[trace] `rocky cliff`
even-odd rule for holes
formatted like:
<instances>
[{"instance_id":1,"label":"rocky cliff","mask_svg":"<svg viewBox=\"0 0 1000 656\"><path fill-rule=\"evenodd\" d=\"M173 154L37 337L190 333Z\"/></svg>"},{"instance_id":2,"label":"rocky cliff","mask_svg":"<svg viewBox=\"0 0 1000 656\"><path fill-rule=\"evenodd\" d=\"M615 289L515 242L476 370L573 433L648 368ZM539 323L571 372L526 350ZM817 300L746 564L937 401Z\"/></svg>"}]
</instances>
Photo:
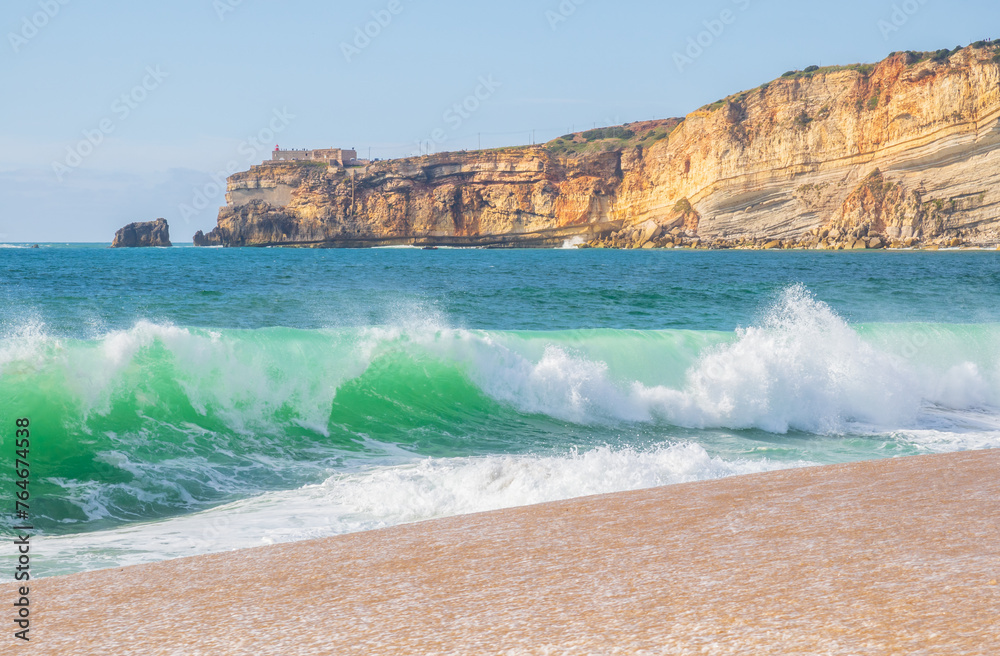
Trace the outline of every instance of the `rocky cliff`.
<instances>
[{"instance_id":1,"label":"rocky cliff","mask_svg":"<svg viewBox=\"0 0 1000 656\"><path fill-rule=\"evenodd\" d=\"M112 248L135 247L168 247L172 245L169 238L169 227L165 219L160 218L153 221L131 223L117 231L112 244Z\"/></svg>"},{"instance_id":2,"label":"rocky cliff","mask_svg":"<svg viewBox=\"0 0 1000 656\"><path fill-rule=\"evenodd\" d=\"M950 51L895 53L879 64L805 69L707 106L681 119L646 122L567 135L544 146L443 154L381 162L351 172L311 163L266 164L228 178L227 202L212 233L195 235L196 245L364 246L400 243L456 245L559 245L569 238L596 246L636 247L667 246L867 248L920 245L996 245L1000 238L1000 50L990 42Z\"/></svg>"}]
</instances>

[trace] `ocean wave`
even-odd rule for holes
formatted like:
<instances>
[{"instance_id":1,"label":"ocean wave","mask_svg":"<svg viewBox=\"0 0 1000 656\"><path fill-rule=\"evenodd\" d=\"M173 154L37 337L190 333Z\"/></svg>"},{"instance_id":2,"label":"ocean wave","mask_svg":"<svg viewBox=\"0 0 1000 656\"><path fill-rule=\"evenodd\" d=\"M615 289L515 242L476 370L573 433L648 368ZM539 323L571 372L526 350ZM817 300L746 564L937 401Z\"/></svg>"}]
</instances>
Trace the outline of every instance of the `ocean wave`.
<instances>
[{"instance_id":1,"label":"ocean wave","mask_svg":"<svg viewBox=\"0 0 1000 656\"><path fill-rule=\"evenodd\" d=\"M460 457L471 458L453 476L477 476L493 470L513 503L547 499L546 493L534 498L507 474L522 466L543 470L548 461L520 457L610 444L617 448L675 442L701 429L704 444L727 431L749 431L750 438L729 433L730 453L742 453L759 432L871 441L867 448L845 447L855 457L1000 446L1000 327L993 325L889 324L853 326L799 286L786 289L753 325L733 332L601 330L534 332L465 330L447 326L436 317L421 315L389 325L354 329L304 330L289 329L215 330L149 322L83 339L51 335L40 320L7 327L0 340L0 394L47 435L46 448L33 455L45 478L37 481L39 525L47 531L90 530L204 510L240 498L328 479L331 474L434 457L413 469L370 470L360 494L387 498L387 476L410 486L416 501L421 468L446 467ZM560 494L597 493L578 482L564 485ZM390 505L404 518L407 495L401 493Z\"/></svg>"},{"instance_id":2,"label":"ocean wave","mask_svg":"<svg viewBox=\"0 0 1000 656\"><path fill-rule=\"evenodd\" d=\"M549 339L540 353L522 342L491 335L472 335L459 340L434 340L422 345L440 357L465 364L470 378L489 396L529 413L539 413L578 423L618 421L653 422L692 428L759 429L780 434L793 430L821 434L919 428L935 407L995 412L1000 402L1000 330L995 326L884 326L861 333L801 286L790 287L764 314L759 323L725 338L713 333L679 341L677 331L667 331L671 339L651 339L649 333L620 334L615 352L588 341ZM667 369L653 371L659 363Z\"/></svg>"},{"instance_id":3,"label":"ocean wave","mask_svg":"<svg viewBox=\"0 0 1000 656\"><path fill-rule=\"evenodd\" d=\"M190 409L184 421L199 423L206 418L246 435L292 425L327 436L337 422L335 403L344 386L365 385L373 397L398 395L399 406L418 411L423 397L409 392L419 388L441 396L439 380L447 380L455 402L483 396L522 412L585 425L613 422L650 422L692 428L758 429L778 433L794 430L827 435L866 426L874 430L917 429L929 407L990 411L1000 405L1000 327L905 324L853 327L799 285L786 290L755 325L729 333L698 331L633 331L507 332L454 329L426 319L396 326L314 331L279 328L217 331L143 322L87 341L50 337L37 322L11 330L0 341L0 385L67 408L67 421L85 425L94 416L107 416L123 404L154 417L179 400Z\"/></svg>"},{"instance_id":4,"label":"ocean wave","mask_svg":"<svg viewBox=\"0 0 1000 656\"><path fill-rule=\"evenodd\" d=\"M779 463L765 459L725 459L710 456L702 447L688 442L642 450L601 448L561 455L541 456L491 456L468 458L430 458L394 466L373 467L334 475L321 484L257 496L207 511L162 521L79 535L39 539L39 569L45 576L101 567L122 566L157 560L354 532L431 519L578 497L738 475L813 464L805 461Z\"/></svg>"}]
</instances>

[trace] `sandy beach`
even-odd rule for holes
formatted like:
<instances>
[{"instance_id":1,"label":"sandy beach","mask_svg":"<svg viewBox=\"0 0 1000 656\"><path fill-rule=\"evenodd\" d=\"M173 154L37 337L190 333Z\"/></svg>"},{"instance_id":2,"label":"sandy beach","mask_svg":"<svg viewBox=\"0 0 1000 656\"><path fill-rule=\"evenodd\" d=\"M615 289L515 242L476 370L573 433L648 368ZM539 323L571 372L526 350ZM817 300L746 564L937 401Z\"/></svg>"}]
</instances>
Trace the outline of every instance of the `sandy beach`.
<instances>
[{"instance_id":1,"label":"sandy beach","mask_svg":"<svg viewBox=\"0 0 1000 656\"><path fill-rule=\"evenodd\" d=\"M780 471L456 517L343 536L33 581L32 643L18 646L18 653L70 654L747 654L996 654L1000 649L995 609L1000 608L1000 451L989 450Z\"/></svg>"},{"instance_id":2,"label":"sandy beach","mask_svg":"<svg viewBox=\"0 0 1000 656\"><path fill-rule=\"evenodd\" d=\"M29 0L7 4L9 56L0 160L0 526L0 656L686 656L1000 656L1000 38L1000 2L640 2L243 2L114 3Z\"/></svg>"}]
</instances>

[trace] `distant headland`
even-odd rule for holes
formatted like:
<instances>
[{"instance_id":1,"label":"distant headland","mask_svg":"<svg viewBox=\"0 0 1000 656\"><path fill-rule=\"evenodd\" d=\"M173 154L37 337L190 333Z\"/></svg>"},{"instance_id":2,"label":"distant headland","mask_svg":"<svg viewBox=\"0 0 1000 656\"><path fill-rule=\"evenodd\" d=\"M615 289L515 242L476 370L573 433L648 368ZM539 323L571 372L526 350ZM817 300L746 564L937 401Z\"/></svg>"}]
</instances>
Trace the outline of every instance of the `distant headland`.
<instances>
[{"instance_id":1,"label":"distant headland","mask_svg":"<svg viewBox=\"0 0 1000 656\"><path fill-rule=\"evenodd\" d=\"M600 248L796 248L839 249L995 247L1000 243L1000 44L982 40L968 47L932 52L896 52L880 63L804 68L698 109L685 117L635 123L568 134L543 145L445 153L387 161L358 160L354 149L276 150L269 161L229 177L226 198L214 231L194 235L195 245L325 247L361 247L399 244L504 247L552 247L567 243Z\"/></svg>"}]
</instances>

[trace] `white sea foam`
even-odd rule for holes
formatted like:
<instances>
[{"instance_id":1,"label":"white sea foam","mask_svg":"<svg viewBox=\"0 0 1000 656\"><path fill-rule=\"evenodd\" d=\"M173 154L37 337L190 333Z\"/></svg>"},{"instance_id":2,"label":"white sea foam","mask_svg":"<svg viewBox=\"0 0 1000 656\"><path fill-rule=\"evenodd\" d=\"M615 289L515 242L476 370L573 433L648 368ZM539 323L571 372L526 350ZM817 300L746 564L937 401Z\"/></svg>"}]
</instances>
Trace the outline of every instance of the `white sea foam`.
<instances>
[{"instance_id":1,"label":"white sea foam","mask_svg":"<svg viewBox=\"0 0 1000 656\"><path fill-rule=\"evenodd\" d=\"M906 357L905 343L900 354L873 346L826 305L798 286L788 289L757 325L738 330L733 341L706 350L688 367L681 386L642 383L627 375L612 374L609 363L552 343L541 355L526 353L519 345L484 334L456 333L449 339L424 339L422 346L442 357L465 363L473 380L485 393L522 411L544 414L579 423L614 421L654 421L692 428L756 428L779 433L796 430L822 434L866 430L880 431L922 427L933 407L994 412L1000 404L1000 361L981 364L962 359L933 363Z\"/></svg>"},{"instance_id":2,"label":"white sea foam","mask_svg":"<svg viewBox=\"0 0 1000 656\"><path fill-rule=\"evenodd\" d=\"M759 428L780 433L792 429L821 433L842 430L849 423L860 422L889 427L913 423L922 400L913 377L899 360L870 346L826 305L814 299L799 286L786 291L780 302L770 310L760 325L739 330L737 341L706 353L688 373L686 386L681 390L641 387L633 387L634 396L649 404L651 411L679 424L693 427L720 426L735 428Z\"/></svg>"},{"instance_id":3,"label":"white sea foam","mask_svg":"<svg viewBox=\"0 0 1000 656\"><path fill-rule=\"evenodd\" d=\"M775 462L764 459L732 461L710 456L701 446L686 443L643 450L601 448L560 456L493 456L445 459L423 459L394 466L376 467L333 476L323 483L289 491L269 493L204 512L158 522L81 535L39 539L39 570L44 576L74 570L116 566L359 531L429 519L584 496L772 470L810 464L806 462Z\"/></svg>"},{"instance_id":4,"label":"white sea foam","mask_svg":"<svg viewBox=\"0 0 1000 656\"><path fill-rule=\"evenodd\" d=\"M214 332L143 322L87 342L49 337L37 321L6 332L0 343L0 373L19 375L52 366L90 413L106 413L116 390L127 389L143 398L148 361L156 350L156 367L167 367L193 407L252 439L256 428L287 418L322 434L328 431L332 404L342 386L383 358L405 358L455 367L485 395L514 409L584 425L619 426L630 421L699 428L755 428L779 433L791 430L877 436L910 452L1000 447L1000 350L991 327L969 327L968 335L955 326L854 328L799 286L788 290L754 325L727 336L651 335L632 331L562 334L526 334L454 329L433 313L414 313L383 327L321 331L266 330ZM570 455L487 456L449 459L416 459L402 451L378 455L380 466L341 473L316 486L267 494L194 515L110 531L43 540L46 561L78 570L355 531L436 517L804 464L800 461L722 460L691 443L640 450L601 448ZM174 463L138 463L125 450L101 453L99 458L141 482L187 470ZM110 516L101 505L107 493L84 481L76 495L88 517ZM157 485L119 491L154 504ZM206 482L230 494L230 480ZM191 471L208 463L191 461Z\"/></svg>"},{"instance_id":5,"label":"white sea foam","mask_svg":"<svg viewBox=\"0 0 1000 656\"><path fill-rule=\"evenodd\" d=\"M0 341L0 367L43 367L45 358L59 367L66 386L87 413L107 413L116 394L142 385L142 369L136 364L141 354L155 347L166 350L177 382L196 411L221 418L232 430L247 434L271 425L282 409L292 409L292 421L325 435L333 402L343 384L362 375L373 362L385 357L433 358L459 368L485 395L525 413L543 414L575 423L653 422L693 428L754 428L780 433L792 430L819 433L940 429L940 417L931 416L933 407L1000 414L1000 331L981 331L974 348L962 350L962 333L940 327L904 328L860 332L800 286L790 288L754 325L693 347L628 331L589 340L450 328L435 312L405 313L389 326L325 331L202 331L143 321L74 346L47 336L42 325L27 324Z\"/></svg>"},{"instance_id":6,"label":"white sea foam","mask_svg":"<svg viewBox=\"0 0 1000 656\"><path fill-rule=\"evenodd\" d=\"M5 327L3 336L0 340L0 375L6 375L10 373L12 368L21 373L33 370L42 364L46 350L58 345L58 340L54 340L48 335L43 322L34 316L16 325Z\"/></svg>"}]
</instances>

